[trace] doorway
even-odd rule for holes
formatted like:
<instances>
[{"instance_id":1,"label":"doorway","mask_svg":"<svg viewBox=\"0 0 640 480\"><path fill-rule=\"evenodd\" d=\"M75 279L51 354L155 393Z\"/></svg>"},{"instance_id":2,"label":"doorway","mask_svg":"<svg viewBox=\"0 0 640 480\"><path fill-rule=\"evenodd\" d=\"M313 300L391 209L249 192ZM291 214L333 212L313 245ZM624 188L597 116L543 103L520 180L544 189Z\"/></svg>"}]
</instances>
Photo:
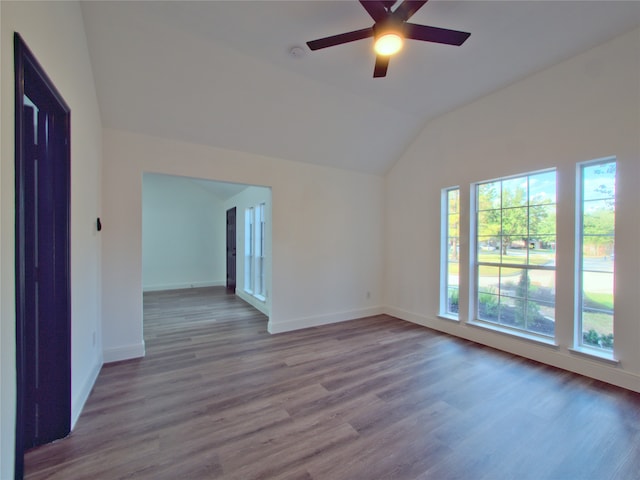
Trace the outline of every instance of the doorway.
<instances>
[{"instance_id":1,"label":"doorway","mask_svg":"<svg viewBox=\"0 0 640 480\"><path fill-rule=\"evenodd\" d=\"M142 286L144 311L144 293L154 291L175 290L205 287L225 287L229 293L236 295L269 317L270 311L270 298L258 299L247 292L245 279L246 247L244 215L247 209L261 204L265 204L265 222L269 224L271 213L271 191L269 187L166 174L155 172L144 172L142 180ZM271 226L265 229L264 244L264 278L265 292L270 291L271 271Z\"/></svg>"},{"instance_id":2,"label":"doorway","mask_svg":"<svg viewBox=\"0 0 640 480\"><path fill-rule=\"evenodd\" d=\"M18 478L22 477L24 451L66 436L70 433L71 417L70 219L70 109L17 32L14 36L15 86L15 112L16 276L16 356L17 392L15 473Z\"/></svg>"}]
</instances>

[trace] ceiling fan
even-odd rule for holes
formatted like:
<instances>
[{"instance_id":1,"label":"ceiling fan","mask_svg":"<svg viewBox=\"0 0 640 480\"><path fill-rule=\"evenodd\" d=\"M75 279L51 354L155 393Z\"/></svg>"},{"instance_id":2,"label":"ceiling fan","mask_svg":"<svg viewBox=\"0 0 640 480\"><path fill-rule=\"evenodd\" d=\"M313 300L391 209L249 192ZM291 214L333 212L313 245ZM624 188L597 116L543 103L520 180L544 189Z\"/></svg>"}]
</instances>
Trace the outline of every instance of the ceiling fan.
<instances>
[{"instance_id":1,"label":"ceiling fan","mask_svg":"<svg viewBox=\"0 0 640 480\"><path fill-rule=\"evenodd\" d=\"M462 45L471 33L410 23L406 21L427 2L427 0L417 1L404 0L396 9L391 8L398 2L394 0L359 0L362 5L375 22L372 27L327 37L307 42L308 47L312 50L316 50L359 40L371 37L375 38L374 49L376 53L376 59L373 76L375 78L386 76L390 57L402 48L404 38L458 46Z\"/></svg>"}]
</instances>

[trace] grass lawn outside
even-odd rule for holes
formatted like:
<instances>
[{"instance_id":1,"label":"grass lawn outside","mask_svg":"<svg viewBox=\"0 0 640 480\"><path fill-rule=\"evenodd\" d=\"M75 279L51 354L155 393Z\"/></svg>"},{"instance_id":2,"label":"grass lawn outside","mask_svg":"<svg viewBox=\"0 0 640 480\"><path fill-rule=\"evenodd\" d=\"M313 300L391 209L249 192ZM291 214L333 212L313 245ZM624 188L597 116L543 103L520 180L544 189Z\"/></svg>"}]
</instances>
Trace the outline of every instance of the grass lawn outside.
<instances>
[{"instance_id":1,"label":"grass lawn outside","mask_svg":"<svg viewBox=\"0 0 640 480\"><path fill-rule=\"evenodd\" d=\"M614 302L612 293L585 292L585 304L594 308L604 309L609 310L613 310Z\"/></svg>"},{"instance_id":2,"label":"grass lawn outside","mask_svg":"<svg viewBox=\"0 0 640 480\"><path fill-rule=\"evenodd\" d=\"M586 333L592 330L603 336L613 335L613 315L614 297L606 282L599 281L599 276L606 275L606 272L593 272L592 276L597 277L587 286L600 291L584 291L584 310L582 320L582 331ZM501 272L503 278L513 275L515 277L522 274L522 269L515 266L528 264L529 265L542 265L553 264L555 259L555 252L551 251L545 252L538 250L529 254L524 250L508 255L502 255L498 252L478 252L478 262L492 263L497 265L482 265L482 278L486 280L492 277L498 278ZM449 278L457 280L459 272L459 263L449 258L448 267ZM515 265L511 268L497 266L505 264ZM532 278L532 285L536 283Z\"/></svg>"},{"instance_id":3,"label":"grass lawn outside","mask_svg":"<svg viewBox=\"0 0 640 480\"><path fill-rule=\"evenodd\" d=\"M599 335L606 335L613 334L613 315L611 314L596 312L583 312L583 332L587 332L590 330L595 330Z\"/></svg>"}]
</instances>

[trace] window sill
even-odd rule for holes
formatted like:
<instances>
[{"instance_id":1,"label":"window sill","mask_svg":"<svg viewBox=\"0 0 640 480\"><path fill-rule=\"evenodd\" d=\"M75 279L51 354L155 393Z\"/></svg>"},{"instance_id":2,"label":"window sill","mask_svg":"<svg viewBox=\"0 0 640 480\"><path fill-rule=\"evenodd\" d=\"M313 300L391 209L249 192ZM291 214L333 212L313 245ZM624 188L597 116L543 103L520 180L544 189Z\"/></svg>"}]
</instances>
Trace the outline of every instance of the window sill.
<instances>
[{"instance_id":1,"label":"window sill","mask_svg":"<svg viewBox=\"0 0 640 480\"><path fill-rule=\"evenodd\" d=\"M244 292L248 295L264 303L266 302L266 297L262 295L256 294L255 295L252 291L248 290L245 289Z\"/></svg>"},{"instance_id":2,"label":"window sill","mask_svg":"<svg viewBox=\"0 0 640 480\"><path fill-rule=\"evenodd\" d=\"M569 352L574 354L587 357L593 359L603 361L610 364L615 365L619 365L619 361L613 357L613 352L600 351L586 347L576 347L574 348L569 348Z\"/></svg>"},{"instance_id":3,"label":"window sill","mask_svg":"<svg viewBox=\"0 0 640 480\"><path fill-rule=\"evenodd\" d=\"M511 329L476 321L468 321L467 325L477 328L487 330L518 339L554 348L558 348L559 346L553 338L548 338Z\"/></svg>"},{"instance_id":4,"label":"window sill","mask_svg":"<svg viewBox=\"0 0 640 480\"><path fill-rule=\"evenodd\" d=\"M459 323L460 322L459 317L451 315L445 314L440 314L439 313L438 318L442 319Z\"/></svg>"}]
</instances>

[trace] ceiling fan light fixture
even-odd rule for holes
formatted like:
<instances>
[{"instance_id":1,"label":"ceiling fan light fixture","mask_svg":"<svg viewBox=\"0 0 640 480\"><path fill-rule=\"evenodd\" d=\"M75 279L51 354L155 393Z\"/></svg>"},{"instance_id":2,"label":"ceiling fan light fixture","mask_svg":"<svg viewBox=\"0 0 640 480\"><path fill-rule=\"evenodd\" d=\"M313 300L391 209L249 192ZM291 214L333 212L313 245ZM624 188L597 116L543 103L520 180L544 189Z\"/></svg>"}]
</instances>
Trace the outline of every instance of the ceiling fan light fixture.
<instances>
[{"instance_id":1,"label":"ceiling fan light fixture","mask_svg":"<svg viewBox=\"0 0 640 480\"><path fill-rule=\"evenodd\" d=\"M401 50L403 43L403 38L401 34L395 31L386 31L375 38L374 49L378 55L389 56L394 54Z\"/></svg>"},{"instance_id":2,"label":"ceiling fan light fixture","mask_svg":"<svg viewBox=\"0 0 640 480\"><path fill-rule=\"evenodd\" d=\"M391 57L402 49L405 38L419 41L460 46L466 41L471 33L411 23L407 22L428 0L360 0L360 3L375 22L373 26L307 42L307 46L312 51L374 37L374 50L376 54L373 78L385 77Z\"/></svg>"}]
</instances>

